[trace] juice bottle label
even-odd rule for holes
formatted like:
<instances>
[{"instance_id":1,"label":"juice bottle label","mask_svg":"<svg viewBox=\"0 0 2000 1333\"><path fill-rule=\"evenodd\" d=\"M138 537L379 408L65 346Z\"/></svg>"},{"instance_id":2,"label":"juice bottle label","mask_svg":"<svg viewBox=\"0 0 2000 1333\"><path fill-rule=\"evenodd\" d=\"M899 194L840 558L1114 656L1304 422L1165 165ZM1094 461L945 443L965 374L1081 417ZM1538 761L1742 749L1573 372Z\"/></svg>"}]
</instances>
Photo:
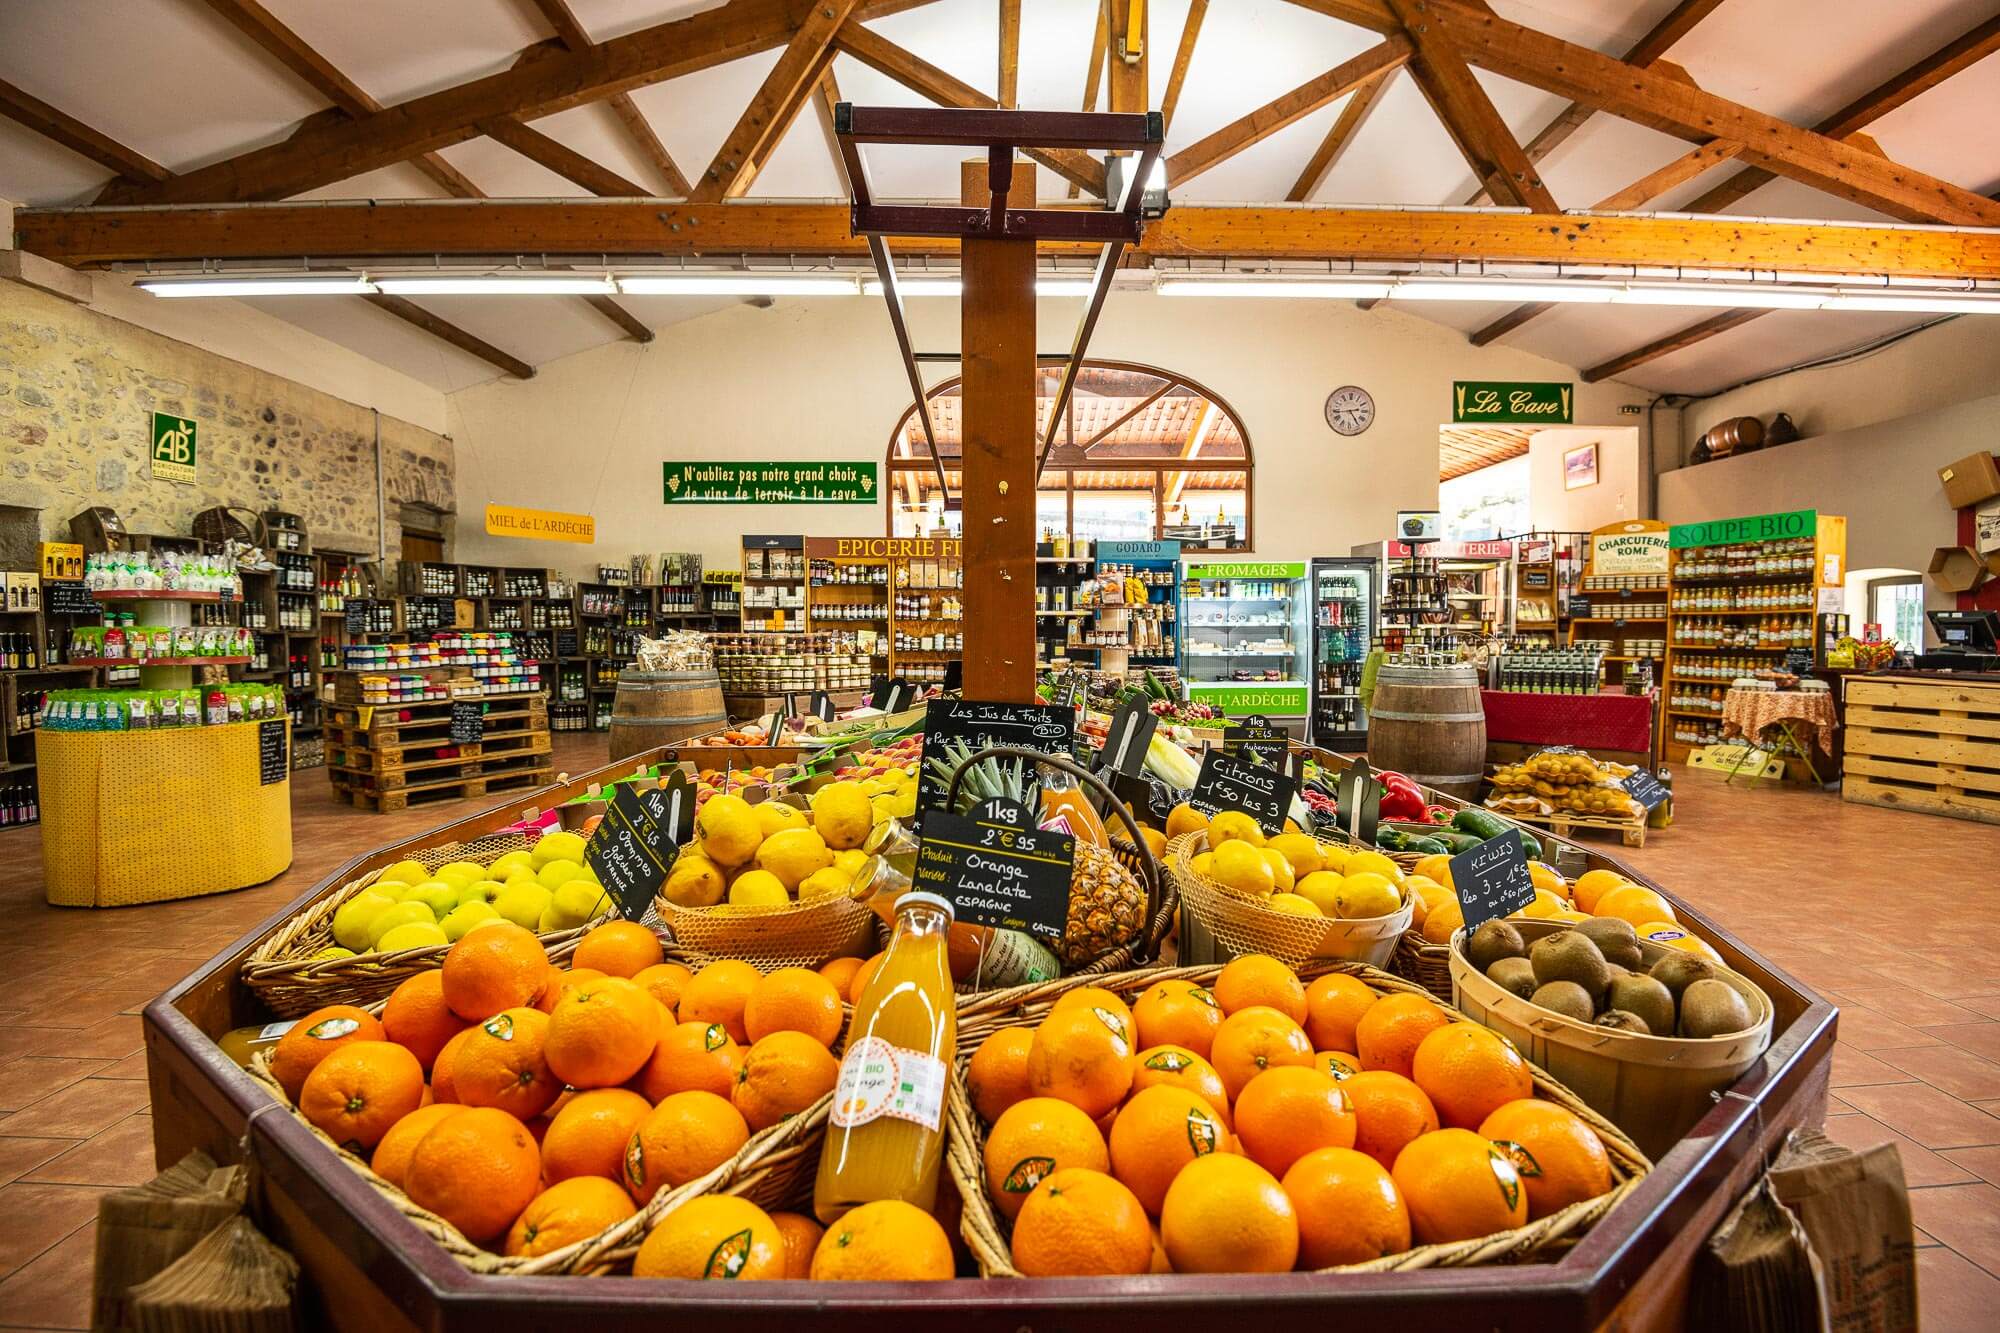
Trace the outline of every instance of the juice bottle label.
<instances>
[{"instance_id":1,"label":"juice bottle label","mask_svg":"<svg viewBox=\"0 0 2000 1333\"><path fill-rule=\"evenodd\" d=\"M849 1046L842 1060L830 1115L833 1125L849 1129L887 1116L905 1120L935 1131L941 1124L947 1078L946 1064L926 1053L895 1045L871 1035Z\"/></svg>"}]
</instances>

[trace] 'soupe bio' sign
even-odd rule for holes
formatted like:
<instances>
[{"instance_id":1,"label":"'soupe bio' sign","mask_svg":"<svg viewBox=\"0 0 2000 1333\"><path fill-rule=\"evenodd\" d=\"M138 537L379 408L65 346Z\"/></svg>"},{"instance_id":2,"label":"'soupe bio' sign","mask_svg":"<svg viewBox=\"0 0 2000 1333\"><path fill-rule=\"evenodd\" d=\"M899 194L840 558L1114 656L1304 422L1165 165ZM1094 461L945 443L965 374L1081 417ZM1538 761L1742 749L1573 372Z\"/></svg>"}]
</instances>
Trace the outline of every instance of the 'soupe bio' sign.
<instances>
[{"instance_id":1,"label":"'soupe bio' sign","mask_svg":"<svg viewBox=\"0 0 2000 1333\"><path fill-rule=\"evenodd\" d=\"M1669 531L1669 545L1675 550L1735 543L1783 540L1813 537L1817 535L1817 513L1811 509L1685 524L1674 524Z\"/></svg>"}]
</instances>

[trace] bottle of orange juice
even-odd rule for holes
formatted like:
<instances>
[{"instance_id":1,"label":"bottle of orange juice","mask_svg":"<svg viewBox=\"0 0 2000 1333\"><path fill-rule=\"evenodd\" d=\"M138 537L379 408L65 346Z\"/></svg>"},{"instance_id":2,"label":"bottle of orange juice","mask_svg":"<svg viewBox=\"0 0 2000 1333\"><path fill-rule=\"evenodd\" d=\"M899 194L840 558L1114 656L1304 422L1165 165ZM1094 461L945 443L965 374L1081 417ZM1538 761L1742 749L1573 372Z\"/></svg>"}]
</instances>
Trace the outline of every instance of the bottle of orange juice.
<instances>
[{"instance_id":1,"label":"bottle of orange juice","mask_svg":"<svg viewBox=\"0 0 2000 1333\"><path fill-rule=\"evenodd\" d=\"M955 1001L947 954L947 933L954 917L949 901L939 895L911 890L897 900L894 933L883 961L856 1004L839 1073L815 1186L814 1211L828 1225L852 1208L876 1200L899 1199L929 1211L935 1203L943 1142L942 1124L949 1068L956 1046Z\"/></svg>"}]
</instances>

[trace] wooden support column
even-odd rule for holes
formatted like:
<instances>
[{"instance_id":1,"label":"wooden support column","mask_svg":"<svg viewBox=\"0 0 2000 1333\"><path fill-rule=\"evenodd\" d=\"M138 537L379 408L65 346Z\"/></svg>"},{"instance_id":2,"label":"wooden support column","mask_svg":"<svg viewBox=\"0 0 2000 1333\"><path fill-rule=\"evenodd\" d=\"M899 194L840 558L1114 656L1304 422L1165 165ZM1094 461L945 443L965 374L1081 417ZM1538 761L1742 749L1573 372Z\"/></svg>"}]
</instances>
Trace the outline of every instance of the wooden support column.
<instances>
[{"instance_id":1,"label":"wooden support column","mask_svg":"<svg viewBox=\"0 0 2000 1333\"><path fill-rule=\"evenodd\" d=\"M962 480L965 586L964 695L971 699L1033 703L1035 686L1035 500L1037 464L1035 243L1030 239L967 239L962 246L963 473ZM1009 167L982 159L961 164L961 202L969 208L987 209L993 197L992 177ZM1007 196L1017 206L1033 207L1037 195L1034 164L1013 162Z\"/></svg>"}]
</instances>

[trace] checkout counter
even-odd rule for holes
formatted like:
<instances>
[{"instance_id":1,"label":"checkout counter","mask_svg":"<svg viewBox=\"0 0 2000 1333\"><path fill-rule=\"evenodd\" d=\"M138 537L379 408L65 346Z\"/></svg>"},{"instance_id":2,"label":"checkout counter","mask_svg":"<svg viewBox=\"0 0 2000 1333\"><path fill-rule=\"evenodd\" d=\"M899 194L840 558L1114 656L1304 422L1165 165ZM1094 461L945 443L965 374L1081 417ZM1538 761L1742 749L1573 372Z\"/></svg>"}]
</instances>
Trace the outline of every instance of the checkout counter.
<instances>
[{"instance_id":1,"label":"checkout counter","mask_svg":"<svg viewBox=\"0 0 2000 1333\"><path fill-rule=\"evenodd\" d=\"M1845 681L1846 745L1844 800L2000 825L2000 612L1930 612L1940 648L1917 656L1914 670L1876 672L1849 676Z\"/></svg>"}]
</instances>

